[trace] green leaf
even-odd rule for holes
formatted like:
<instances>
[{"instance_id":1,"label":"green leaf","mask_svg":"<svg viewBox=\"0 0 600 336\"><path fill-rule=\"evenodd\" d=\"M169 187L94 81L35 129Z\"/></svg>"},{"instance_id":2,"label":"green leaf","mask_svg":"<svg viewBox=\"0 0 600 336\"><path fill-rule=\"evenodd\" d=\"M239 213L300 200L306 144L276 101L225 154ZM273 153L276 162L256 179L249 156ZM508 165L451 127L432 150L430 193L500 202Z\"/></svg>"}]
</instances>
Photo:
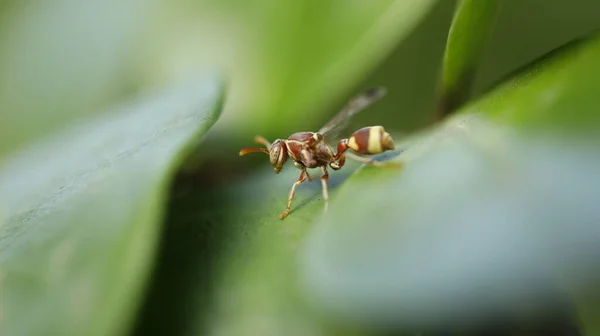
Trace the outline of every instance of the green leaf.
<instances>
[{"instance_id":1,"label":"green leaf","mask_svg":"<svg viewBox=\"0 0 600 336\"><path fill-rule=\"evenodd\" d=\"M0 99L0 125L5 126L0 133L0 163L3 156L49 133L60 129L67 123L101 112L116 100L138 87L135 64L141 61L132 59L139 48L141 37L151 24L159 1L142 1L94 0L82 2L75 0L52 0L43 2L4 1L0 8Z\"/></svg>"},{"instance_id":2,"label":"green leaf","mask_svg":"<svg viewBox=\"0 0 600 336\"><path fill-rule=\"evenodd\" d=\"M0 232L0 263L2 311L1 335L118 335L126 331L137 308L153 258L155 245L163 215L163 204L171 176L183 158L218 118L221 101L222 89L218 78L207 77L202 80L180 85L109 111L98 117L70 127L14 156L0 170L0 207L5 220Z\"/></svg>"},{"instance_id":3,"label":"green leaf","mask_svg":"<svg viewBox=\"0 0 600 336\"><path fill-rule=\"evenodd\" d=\"M600 331L600 324L599 320L600 312L600 307L598 304L600 297L600 292L596 283L594 283L588 286L582 286L569 293L570 296L574 297L577 304L576 309L577 315L579 319L583 335L597 335ZM597 273L593 275L597 279L598 275Z\"/></svg>"},{"instance_id":4,"label":"green leaf","mask_svg":"<svg viewBox=\"0 0 600 336\"><path fill-rule=\"evenodd\" d=\"M285 208L290 187L299 175L299 170L290 165L277 174L268 166L242 180L209 190L189 189L187 180L176 191L168 217L157 271L136 334L205 335L218 334L245 335L249 329L260 335L327 335L334 334L347 335L358 330L330 324L308 308L298 290L298 270L294 262L299 248L314 219L322 214L324 209L318 172L312 172L313 181L302 184L297 190L291 214L283 221L277 217ZM330 173L330 196L335 197L337 187L357 165L349 162L343 170Z\"/></svg>"},{"instance_id":5,"label":"green leaf","mask_svg":"<svg viewBox=\"0 0 600 336\"><path fill-rule=\"evenodd\" d=\"M562 299L563 281L586 283L597 268L600 253L597 224L600 214L595 204L600 195L600 183L596 173L600 169L599 138L600 121L597 111L600 101L597 90L600 73L600 37L596 34L582 42L568 46L529 68L486 96L462 109L459 114L442 125L413 137L397 147L407 149L398 159L407 166L402 172L384 173L375 169L364 169L341 187L326 217L316 225L303 249L303 270L304 284L311 298L321 307L340 320L360 321L368 325L402 326L406 327L472 323L483 320L490 314L527 314L527 307L538 306L555 309L554 300Z\"/></svg>"},{"instance_id":6,"label":"green leaf","mask_svg":"<svg viewBox=\"0 0 600 336\"><path fill-rule=\"evenodd\" d=\"M484 49L500 6L500 0L479 1L475 0L460 0L449 33L443 65L441 91L438 104L439 112L442 116L450 113L457 107L463 104L468 97L469 91L479 60Z\"/></svg>"},{"instance_id":7,"label":"green leaf","mask_svg":"<svg viewBox=\"0 0 600 336\"><path fill-rule=\"evenodd\" d=\"M353 170L352 165L332 174L329 211L324 217L319 181L299 186L291 215L282 222L277 217L285 207L287 192L300 172L290 166L277 176L267 164L263 171L209 191L184 192L174 199L157 275L136 333L143 335L154 329L181 335L216 334L243 334L248 330L259 330L263 334L342 334L389 327L429 327L443 322L463 324L465 316L475 322L492 309L537 319L538 326L549 323L548 319L538 320L535 307L553 307L562 298L553 279L557 273L580 274L600 255L595 227L600 186L596 177L600 164L598 152L588 145L598 140L582 132L580 137L567 137L554 132L565 124L551 125L544 120L561 113L569 100L575 104L573 85L586 93L596 86L600 71L596 56L600 51L600 40L596 38L564 50L543 67L536 65L464 110L445 124L397 142L397 147L404 151L395 159L405 163L405 170L384 170L365 166L341 184ZM600 128L592 113L599 104L591 98L576 113L592 127ZM555 104L535 106L528 102L544 96L546 87L564 86L551 101ZM544 310L542 317L553 316L557 329L571 324L569 314ZM496 108L510 106L513 113L507 114ZM533 285L543 296L529 293ZM510 126L520 121L522 129Z\"/></svg>"},{"instance_id":8,"label":"green leaf","mask_svg":"<svg viewBox=\"0 0 600 336\"><path fill-rule=\"evenodd\" d=\"M525 73L518 76L499 87L488 95L486 99L464 110L468 112L477 112L482 111L498 121L504 121L522 129L539 131L543 130L574 135L596 135L600 121L600 116L597 112L596 81L597 70L596 61L600 55L600 43L596 34L588 38L573 41L567 45L553 51L529 67ZM514 90L515 86L519 86L519 90Z\"/></svg>"},{"instance_id":9,"label":"green leaf","mask_svg":"<svg viewBox=\"0 0 600 336\"><path fill-rule=\"evenodd\" d=\"M208 34L218 47L210 57L212 61L222 63L232 76L232 87L225 113L217 129L223 132L225 141L252 139L256 132L268 137L276 136L280 132L291 132L323 122L320 111L338 104L361 78L365 77L378 64L406 37L435 4L437 0L424 0L330 1L274 2L266 0L252 0L252 11L248 10L248 2L217 2L213 11L205 11L206 20L194 19L192 24L182 25L166 21L164 29L173 33L166 34L168 47L161 48L156 52L164 58L163 62L175 58L185 60L184 64L195 64L205 53L204 44L195 42L200 35ZM177 68L165 76L178 76L179 72L184 73L186 68ZM214 30L222 32L227 38L213 39ZM188 34L191 25L197 34ZM191 2L188 10L197 9Z\"/></svg>"},{"instance_id":10,"label":"green leaf","mask_svg":"<svg viewBox=\"0 0 600 336\"><path fill-rule=\"evenodd\" d=\"M574 39L579 38L600 29L600 2L590 1L579 1L576 7L570 3L559 0L544 1L544 7L538 1L502 1L501 9L494 23L493 32L486 43L485 51L477 68L476 78L473 83L472 96L479 96L496 84L517 68L525 66L550 50L554 49ZM564 25L564 21L570 24Z\"/></svg>"},{"instance_id":11,"label":"green leaf","mask_svg":"<svg viewBox=\"0 0 600 336\"><path fill-rule=\"evenodd\" d=\"M285 113L292 118L294 127L313 125L315 121L320 121L321 114L305 112L315 104L329 108L338 103L335 99L343 99L358 81L365 76L411 33L416 25L430 10L437 1L428 0L424 1L406 0L396 1L380 0L367 2L332 1L326 7L319 1L308 1L300 10L303 20L298 20L296 9L289 8L298 25L292 27L292 38L287 34L278 38L286 42L281 49L279 42L275 47L284 52L285 58L279 53L271 52L266 56L285 66L281 69L270 67L273 72L269 81L269 97L274 100L273 112L286 111L301 113L308 116L298 126L297 113ZM268 121L285 122L271 117Z\"/></svg>"}]
</instances>

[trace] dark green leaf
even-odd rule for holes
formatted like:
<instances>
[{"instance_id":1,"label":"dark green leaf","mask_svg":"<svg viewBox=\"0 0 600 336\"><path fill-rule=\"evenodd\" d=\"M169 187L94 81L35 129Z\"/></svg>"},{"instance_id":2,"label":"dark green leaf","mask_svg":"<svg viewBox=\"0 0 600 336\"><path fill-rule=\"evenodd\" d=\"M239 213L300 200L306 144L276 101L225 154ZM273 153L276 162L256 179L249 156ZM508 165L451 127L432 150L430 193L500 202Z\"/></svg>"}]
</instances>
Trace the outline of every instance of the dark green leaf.
<instances>
[{"instance_id":1,"label":"dark green leaf","mask_svg":"<svg viewBox=\"0 0 600 336\"><path fill-rule=\"evenodd\" d=\"M437 128L407 140L403 146L407 150L398 158L407 165L405 171L385 174L375 169L364 169L340 188L329 213L317 226L304 249L303 270L307 288L313 298L339 318L372 324L395 325L424 325L471 322L483 319L491 313L502 313L534 304L554 308L551 302L561 296L561 280L586 279L590 270L597 268L600 254L597 225L600 215L595 201L600 198L598 137L600 96L596 93L600 76L600 38L596 34L583 42L568 47L530 68L480 100L465 107L458 115Z\"/></svg>"},{"instance_id":2,"label":"dark green leaf","mask_svg":"<svg viewBox=\"0 0 600 336\"><path fill-rule=\"evenodd\" d=\"M165 194L172 174L190 148L218 118L221 101L221 83L215 78L209 77L204 80L179 86L160 94L121 106L85 123L75 125L13 157L0 169L0 204L4 218L0 234L0 268L2 296L2 317L0 335L117 335L127 330L138 305L153 257L159 226L162 221Z\"/></svg>"},{"instance_id":3,"label":"dark green leaf","mask_svg":"<svg viewBox=\"0 0 600 336\"><path fill-rule=\"evenodd\" d=\"M561 133L566 132L573 134L597 134L598 125L600 121L600 115L597 111L598 101L596 91L598 70L597 61L600 56L600 44L597 33L586 39L576 40L561 48L555 50L533 64L519 75L505 83L489 94L487 98L465 109L466 112L482 112L490 115L496 120L510 123L523 129L550 130Z\"/></svg>"},{"instance_id":4,"label":"dark green leaf","mask_svg":"<svg viewBox=\"0 0 600 336\"><path fill-rule=\"evenodd\" d=\"M260 335L330 335L336 328L307 308L298 290L298 270L294 262L297 252L312 221L322 215L324 209L318 172L312 172L313 181L304 183L298 188L290 216L282 221L277 217L285 208L290 187L299 175L299 170L289 164L281 173L276 175L269 166L241 181L233 181L227 186L211 190L190 190L184 180L179 196L174 199L168 219L158 269L144 313L139 322L137 334L205 335L210 334L245 335L249 329ZM330 173L330 196L335 197L337 187L357 165L350 162L342 171Z\"/></svg>"},{"instance_id":5,"label":"dark green leaf","mask_svg":"<svg viewBox=\"0 0 600 336\"><path fill-rule=\"evenodd\" d=\"M441 89L438 105L440 115L445 115L450 113L457 107L463 104L468 97L469 90L475 73L478 62L486 43L500 5L500 0L488 0L484 1L472 0L461 0L458 4L454 19L449 32L443 66Z\"/></svg>"}]
</instances>

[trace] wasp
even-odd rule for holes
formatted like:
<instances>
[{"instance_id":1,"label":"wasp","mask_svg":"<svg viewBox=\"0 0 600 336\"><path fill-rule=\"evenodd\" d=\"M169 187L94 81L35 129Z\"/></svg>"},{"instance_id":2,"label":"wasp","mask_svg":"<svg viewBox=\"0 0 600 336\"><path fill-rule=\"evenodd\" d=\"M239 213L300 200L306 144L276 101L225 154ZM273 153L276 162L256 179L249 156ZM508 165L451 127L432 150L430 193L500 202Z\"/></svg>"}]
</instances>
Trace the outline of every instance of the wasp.
<instances>
[{"instance_id":1,"label":"wasp","mask_svg":"<svg viewBox=\"0 0 600 336\"><path fill-rule=\"evenodd\" d=\"M268 154L275 173L279 173L289 157L297 168L301 170L300 176L293 184L289 193L287 206L284 212L280 215L280 219L284 219L289 215L296 188L306 180L313 181L306 169L313 168L320 168L323 174L321 180L323 197L326 212L329 200L327 182L329 176L327 167L337 171L344 166L347 157L361 163L380 166L385 164L364 155L372 155L395 149L392 138L388 132L381 126L371 126L362 128L352 133L350 137L339 140L335 153L328 143L330 139L338 135L347 125L351 117L385 95L387 90L383 87L376 87L364 91L352 99L327 123L317 132L298 132L291 135L286 139L278 139L271 143L262 136L256 136L254 140L266 148L246 148L239 151L240 156L253 152L262 152Z\"/></svg>"}]
</instances>

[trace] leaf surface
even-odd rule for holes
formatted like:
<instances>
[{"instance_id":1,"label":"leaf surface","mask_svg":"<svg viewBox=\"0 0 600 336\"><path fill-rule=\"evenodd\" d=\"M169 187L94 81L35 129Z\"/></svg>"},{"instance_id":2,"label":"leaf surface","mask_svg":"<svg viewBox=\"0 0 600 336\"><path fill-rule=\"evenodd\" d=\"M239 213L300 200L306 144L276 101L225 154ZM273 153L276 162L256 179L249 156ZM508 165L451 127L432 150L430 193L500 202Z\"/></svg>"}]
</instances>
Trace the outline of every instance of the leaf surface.
<instances>
[{"instance_id":1,"label":"leaf surface","mask_svg":"<svg viewBox=\"0 0 600 336\"><path fill-rule=\"evenodd\" d=\"M317 302L342 320L361 321L367 324L410 327L430 325L472 323L493 314L527 314L527 306L554 307L553 302L563 299L563 286L577 286L598 267L597 259L600 254L597 225L600 213L594 203L600 196L597 174L600 164L598 131L600 124L597 111L600 101L596 91L599 75L600 39L594 35L586 40L571 44L551 54L480 99L464 107L459 114L442 125L410 138L401 146L407 150L398 158L407 166L401 173L385 174L373 169L365 169L342 186L327 216L317 223L303 250L303 273L306 289Z\"/></svg>"},{"instance_id":2,"label":"leaf surface","mask_svg":"<svg viewBox=\"0 0 600 336\"><path fill-rule=\"evenodd\" d=\"M164 200L171 177L181 160L218 118L221 101L221 83L217 77L207 77L201 80L176 86L162 92L123 105L97 117L72 126L12 157L0 170L0 208L5 220L0 232L0 267L2 298L2 319L0 334L7 335L115 335L126 331L137 308L154 254L156 240L163 217Z\"/></svg>"},{"instance_id":3,"label":"leaf surface","mask_svg":"<svg viewBox=\"0 0 600 336\"><path fill-rule=\"evenodd\" d=\"M571 311L548 311L546 307L559 307L570 300L561 294L563 281L572 281L593 268L600 253L595 223L600 216L594 203L598 197L597 172L600 167L596 136L590 130L600 127L596 116L594 95L588 96L586 105L578 102L584 93L592 94L600 71L596 61L600 55L600 40L596 37L565 47L466 107L443 124L407 138L395 138L401 153L395 159L405 164L404 170L391 170L365 167L352 174L352 166L333 174L330 210L323 216L320 186L317 180L299 187L292 214L283 222L276 217L284 209L287 193L298 172L293 166L276 176L269 169L210 192L192 192L174 200L159 270L139 332L157 327L159 315L169 319L177 334L192 335L221 333L242 334L246 330L261 330L265 334L279 334L293 325L298 334L342 334L389 328L423 328L447 323L462 324L466 315L474 324L493 312L522 318L508 327L520 328L522 319L536 322L540 328L553 321L552 330L573 327ZM577 106L577 114L564 115L570 106ZM548 90L555 93L548 102ZM186 307L178 306L185 297Z\"/></svg>"},{"instance_id":4,"label":"leaf surface","mask_svg":"<svg viewBox=\"0 0 600 336\"><path fill-rule=\"evenodd\" d=\"M52 0L43 2L27 3L9 0L0 5L0 97L0 123L3 127L0 137L0 164L4 156L78 119L85 118L103 111L115 101L125 96L140 85L135 75L135 63L141 63L139 59L133 60L145 32L151 25L160 0L142 1L93 0L82 2L75 0Z\"/></svg>"},{"instance_id":5,"label":"leaf surface","mask_svg":"<svg viewBox=\"0 0 600 336\"><path fill-rule=\"evenodd\" d=\"M443 65L440 109L442 114L449 114L457 107L463 104L468 97L469 91L479 60L484 49L501 3L497 0L484 1L470 0L461 0L458 4L452 24L449 31Z\"/></svg>"}]
</instances>

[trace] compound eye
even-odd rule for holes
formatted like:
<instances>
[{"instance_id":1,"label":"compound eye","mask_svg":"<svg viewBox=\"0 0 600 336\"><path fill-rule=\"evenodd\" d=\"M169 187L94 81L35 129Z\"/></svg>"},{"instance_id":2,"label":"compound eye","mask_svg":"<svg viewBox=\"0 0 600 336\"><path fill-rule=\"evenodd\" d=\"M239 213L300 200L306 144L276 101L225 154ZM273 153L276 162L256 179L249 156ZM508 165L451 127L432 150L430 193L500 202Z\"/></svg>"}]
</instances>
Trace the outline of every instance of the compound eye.
<instances>
[{"instance_id":1,"label":"compound eye","mask_svg":"<svg viewBox=\"0 0 600 336\"><path fill-rule=\"evenodd\" d=\"M281 153L281 151L280 140L276 140L271 146L269 154L270 158L270 163L275 166Z\"/></svg>"},{"instance_id":2,"label":"compound eye","mask_svg":"<svg viewBox=\"0 0 600 336\"><path fill-rule=\"evenodd\" d=\"M270 160L271 164L277 168L279 171L285 162L286 162L287 158L287 154L286 150L285 145L281 140L277 140L271 145L269 156L270 154Z\"/></svg>"}]
</instances>

